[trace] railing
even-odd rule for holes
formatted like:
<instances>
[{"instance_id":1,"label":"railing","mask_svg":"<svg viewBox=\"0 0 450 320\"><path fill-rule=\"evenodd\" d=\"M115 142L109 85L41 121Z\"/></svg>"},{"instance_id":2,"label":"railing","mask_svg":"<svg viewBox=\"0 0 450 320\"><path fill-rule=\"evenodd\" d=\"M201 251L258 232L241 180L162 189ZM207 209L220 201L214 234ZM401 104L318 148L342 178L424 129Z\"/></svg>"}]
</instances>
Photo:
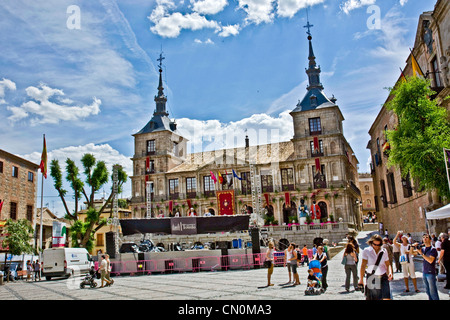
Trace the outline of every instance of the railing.
<instances>
[{"instance_id":1,"label":"railing","mask_svg":"<svg viewBox=\"0 0 450 320\"><path fill-rule=\"evenodd\" d=\"M297 224L281 225L282 226L274 225L264 226L267 230L272 232L295 231L303 231L305 232L313 230L336 230L348 228L346 222L324 222L326 223L309 224L301 225Z\"/></svg>"},{"instance_id":2,"label":"railing","mask_svg":"<svg viewBox=\"0 0 450 320\"><path fill-rule=\"evenodd\" d=\"M182 258L155 259L151 260L112 261L111 262L111 274L116 276L123 275L148 275L154 273L194 272L205 271L215 271L222 270L224 271L238 269L262 268L265 260L265 253L259 253L257 254L225 255L221 256L206 256ZM275 266L283 266L284 262L284 251L280 251L274 253L274 262ZM308 248L308 257L312 260L312 250Z\"/></svg>"}]
</instances>

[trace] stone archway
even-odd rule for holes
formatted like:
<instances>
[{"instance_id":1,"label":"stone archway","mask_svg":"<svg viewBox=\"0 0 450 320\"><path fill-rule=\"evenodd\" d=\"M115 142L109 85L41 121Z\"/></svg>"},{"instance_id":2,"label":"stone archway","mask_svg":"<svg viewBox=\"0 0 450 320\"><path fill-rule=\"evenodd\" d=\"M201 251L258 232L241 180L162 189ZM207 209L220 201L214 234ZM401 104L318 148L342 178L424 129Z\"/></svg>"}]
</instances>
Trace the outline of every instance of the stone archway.
<instances>
[{"instance_id":1,"label":"stone archway","mask_svg":"<svg viewBox=\"0 0 450 320\"><path fill-rule=\"evenodd\" d=\"M319 208L320 206L321 220L325 218L328 219L328 207L326 202L322 201L318 202L318 204Z\"/></svg>"},{"instance_id":2,"label":"stone archway","mask_svg":"<svg viewBox=\"0 0 450 320\"><path fill-rule=\"evenodd\" d=\"M297 207L295 202L293 201L291 201L289 207L286 206L286 203L283 204L283 222L287 224L289 223L289 217L297 217ZM298 220L297 218L296 220ZM298 224L298 221L297 222Z\"/></svg>"}]
</instances>

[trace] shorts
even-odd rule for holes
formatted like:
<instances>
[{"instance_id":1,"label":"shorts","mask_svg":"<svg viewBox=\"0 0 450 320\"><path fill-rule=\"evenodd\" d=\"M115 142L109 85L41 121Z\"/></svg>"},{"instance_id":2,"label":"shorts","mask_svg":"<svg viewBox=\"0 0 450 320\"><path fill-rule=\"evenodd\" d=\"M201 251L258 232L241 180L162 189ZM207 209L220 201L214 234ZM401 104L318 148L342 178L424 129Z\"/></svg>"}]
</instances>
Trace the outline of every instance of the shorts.
<instances>
[{"instance_id":1,"label":"shorts","mask_svg":"<svg viewBox=\"0 0 450 320\"><path fill-rule=\"evenodd\" d=\"M414 279L416 278L415 271L415 267L413 262L408 262L410 263L406 263L402 264L402 268L403 276L404 278L408 278L409 275L412 279Z\"/></svg>"},{"instance_id":2,"label":"shorts","mask_svg":"<svg viewBox=\"0 0 450 320\"><path fill-rule=\"evenodd\" d=\"M296 274L297 274L297 263L293 264L290 264L290 266L292 270L293 273Z\"/></svg>"}]
</instances>

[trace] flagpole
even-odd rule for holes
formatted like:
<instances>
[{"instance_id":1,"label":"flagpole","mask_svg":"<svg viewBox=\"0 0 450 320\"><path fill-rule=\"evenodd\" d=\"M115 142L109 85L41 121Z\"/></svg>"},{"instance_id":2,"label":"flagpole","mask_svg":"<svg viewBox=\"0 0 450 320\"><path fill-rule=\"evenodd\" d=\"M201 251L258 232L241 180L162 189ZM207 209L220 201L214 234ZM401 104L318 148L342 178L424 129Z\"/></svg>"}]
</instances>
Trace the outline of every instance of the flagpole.
<instances>
[{"instance_id":1,"label":"flagpole","mask_svg":"<svg viewBox=\"0 0 450 320\"><path fill-rule=\"evenodd\" d=\"M41 207L40 226L40 230L39 237L40 235L39 244L39 249L40 247L39 254L39 262L41 265L42 267L42 251L43 231L43 199L44 179L44 170L41 169L41 180L42 178L41 185ZM45 133L43 136L45 152L46 152L45 139ZM40 271L40 276L42 272L41 268L39 268L39 269Z\"/></svg>"},{"instance_id":2,"label":"flagpole","mask_svg":"<svg viewBox=\"0 0 450 320\"><path fill-rule=\"evenodd\" d=\"M443 147L444 157L446 168L447 177L449 188L450 191L450 178L448 168L448 161L446 151L445 147L444 149Z\"/></svg>"}]
</instances>

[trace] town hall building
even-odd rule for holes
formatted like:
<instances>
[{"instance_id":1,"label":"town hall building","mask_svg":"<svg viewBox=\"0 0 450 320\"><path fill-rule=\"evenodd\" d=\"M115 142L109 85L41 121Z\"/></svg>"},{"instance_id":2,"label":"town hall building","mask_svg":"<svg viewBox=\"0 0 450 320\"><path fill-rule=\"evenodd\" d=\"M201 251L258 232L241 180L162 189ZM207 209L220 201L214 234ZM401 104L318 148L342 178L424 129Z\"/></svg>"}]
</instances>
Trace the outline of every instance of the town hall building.
<instances>
[{"instance_id":1,"label":"town hall building","mask_svg":"<svg viewBox=\"0 0 450 320\"><path fill-rule=\"evenodd\" d=\"M152 118L140 131L134 134L134 145L131 209L133 218L167 217L176 215L187 216L192 210L198 215L248 214L253 212L252 191L251 165L259 179L259 186L265 223L284 225L298 221L298 207L305 204L309 212L314 204L320 209L319 221L343 221L356 228L360 225L359 203L361 194L358 188L358 161L343 133L343 116L335 98L326 96L320 78L321 69L316 62L308 23L309 62L306 71L308 82L306 94L291 111L294 134L290 141L251 146L247 136L244 147L239 147L205 152L187 153L187 138L182 136L175 121L171 120L166 109L167 98L164 93L161 64L160 62L158 92L154 99L156 106ZM223 203L218 194L230 196Z\"/></svg>"}]
</instances>

